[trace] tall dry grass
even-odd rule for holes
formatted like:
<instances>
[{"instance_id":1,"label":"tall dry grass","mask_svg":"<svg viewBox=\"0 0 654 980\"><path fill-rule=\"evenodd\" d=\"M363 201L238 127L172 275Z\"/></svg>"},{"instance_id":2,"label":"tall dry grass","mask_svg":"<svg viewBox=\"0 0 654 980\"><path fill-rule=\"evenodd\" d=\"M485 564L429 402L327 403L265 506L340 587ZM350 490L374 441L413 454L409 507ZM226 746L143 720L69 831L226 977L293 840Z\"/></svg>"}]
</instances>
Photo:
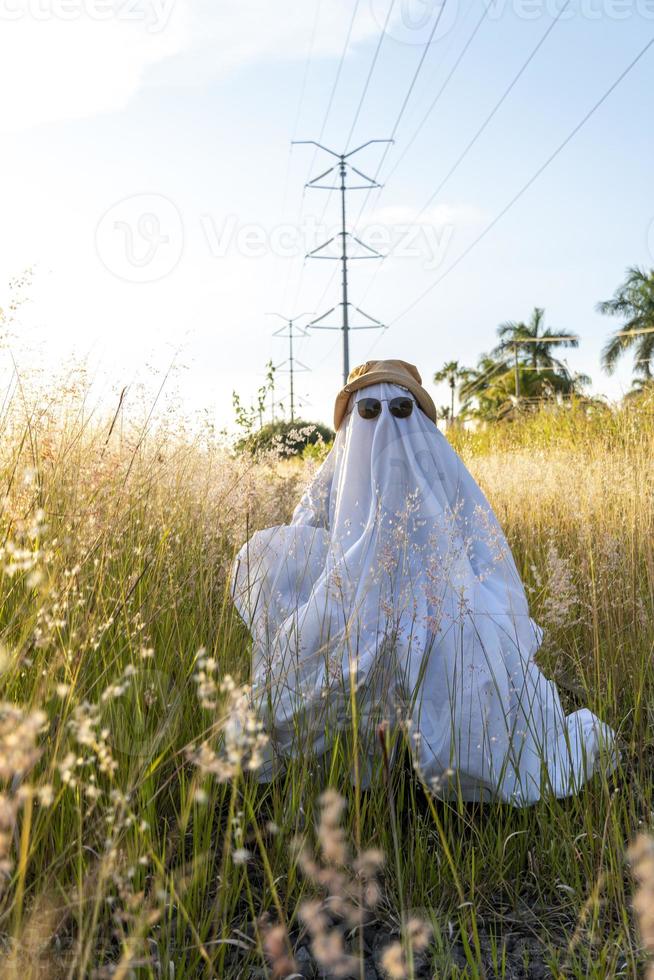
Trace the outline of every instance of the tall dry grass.
<instances>
[{"instance_id":1,"label":"tall dry grass","mask_svg":"<svg viewBox=\"0 0 654 980\"><path fill-rule=\"evenodd\" d=\"M232 555L250 530L286 520L308 475L304 468L231 455L209 432L191 433L132 414L129 403L104 423L92 416L80 391L32 400L19 388L5 401L0 419L1 551L0 837L2 976L279 977L294 966L294 946L305 936L334 971L361 965L374 920L397 924L401 940L379 955L379 970L400 976L414 972L413 943L426 976L511 976L516 961L559 977L636 976L642 957L630 910L631 885L624 853L636 832L647 833L653 817L654 699L651 662L654 639L652 528L654 433L649 406L589 418L581 413L546 413L514 426L452 437L497 510L530 591L534 615L547 628L540 663L559 683L570 708L584 702L620 732L621 768L610 781L600 775L572 801L547 800L527 810L442 804L424 794L409 766L398 765L365 793L351 783L351 741L344 735L322 762L304 755L274 784L258 785L255 772L263 734L247 708L249 640L228 599L228 573ZM326 898L342 906L341 923L324 919Z\"/></svg>"}]
</instances>

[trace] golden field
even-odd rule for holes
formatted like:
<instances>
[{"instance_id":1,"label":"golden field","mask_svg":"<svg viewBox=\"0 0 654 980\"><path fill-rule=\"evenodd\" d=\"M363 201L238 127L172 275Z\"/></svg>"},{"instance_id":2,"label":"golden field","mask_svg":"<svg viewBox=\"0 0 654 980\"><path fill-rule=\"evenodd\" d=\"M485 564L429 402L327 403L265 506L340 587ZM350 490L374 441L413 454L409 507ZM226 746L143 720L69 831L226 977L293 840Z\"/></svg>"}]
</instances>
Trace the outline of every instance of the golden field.
<instances>
[{"instance_id":1,"label":"golden field","mask_svg":"<svg viewBox=\"0 0 654 980\"><path fill-rule=\"evenodd\" d=\"M316 461L292 465L233 453L214 436L122 407L115 418L97 418L78 391L38 399L14 390L2 406L0 456L2 491L0 772L1 952L3 977L251 977L311 976L317 959L328 976L551 977L641 976L651 919L652 858L643 837L628 862L628 847L654 820L654 552L654 403L641 399L619 410L552 408L477 432L452 431L451 440L483 487L506 531L546 638L538 662L559 685L567 707L588 706L619 732L621 762L610 780L598 775L576 800L547 800L530 809L444 804L429 797L406 762L365 793L349 782L351 742L341 739L322 768L306 755L270 786L255 781L260 733L246 706L250 640L229 599L229 564L249 531L287 520ZM326 894L348 929L338 931L313 900ZM631 902L638 882L642 932L638 931ZM366 928L359 927L361 897L370 911ZM292 957L311 940L312 956Z\"/></svg>"}]
</instances>

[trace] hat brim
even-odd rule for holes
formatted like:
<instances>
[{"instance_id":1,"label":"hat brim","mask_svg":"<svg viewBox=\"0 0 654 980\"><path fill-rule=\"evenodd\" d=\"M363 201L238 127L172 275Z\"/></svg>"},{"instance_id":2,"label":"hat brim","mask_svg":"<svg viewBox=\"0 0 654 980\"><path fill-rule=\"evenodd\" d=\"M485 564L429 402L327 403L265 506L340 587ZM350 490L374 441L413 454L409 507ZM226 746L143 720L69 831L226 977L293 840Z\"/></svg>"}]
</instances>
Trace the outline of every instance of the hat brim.
<instances>
[{"instance_id":1,"label":"hat brim","mask_svg":"<svg viewBox=\"0 0 654 980\"><path fill-rule=\"evenodd\" d=\"M343 421L351 394L366 387L381 383L389 383L398 385L408 390L415 398L418 405L424 413L432 422L436 423L437 415L435 404L426 390L415 380L403 373L388 371L378 371L364 374L345 385L336 397L334 412L334 429L338 430Z\"/></svg>"}]
</instances>

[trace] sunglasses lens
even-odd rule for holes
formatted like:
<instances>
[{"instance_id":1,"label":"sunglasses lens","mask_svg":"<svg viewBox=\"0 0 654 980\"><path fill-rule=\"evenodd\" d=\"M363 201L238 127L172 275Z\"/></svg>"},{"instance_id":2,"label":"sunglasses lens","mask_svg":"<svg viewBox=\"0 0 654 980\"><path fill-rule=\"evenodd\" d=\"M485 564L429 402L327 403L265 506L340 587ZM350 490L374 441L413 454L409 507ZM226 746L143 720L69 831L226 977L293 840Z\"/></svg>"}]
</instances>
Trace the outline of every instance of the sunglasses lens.
<instances>
[{"instance_id":1,"label":"sunglasses lens","mask_svg":"<svg viewBox=\"0 0 654 980\"><path fill-rule=\"evenodd\" d=\"M390 413L397 418L407 418L412 414L414 403L412 399L404 397L399 397L391 400L389 404Z\"/></svg>"},{"instance_id":2,"label":"sunglasses lens","mask_svg":"<svg viewBox=\"0 0 654 980\"><path fill-rule=\"evenodd\" d=\"M375 419L380 415L381 409L381 403L378 399L372 398L362 398L357 403L357 408L360 416L365 419Z\"/></svg>"}]
</instances>

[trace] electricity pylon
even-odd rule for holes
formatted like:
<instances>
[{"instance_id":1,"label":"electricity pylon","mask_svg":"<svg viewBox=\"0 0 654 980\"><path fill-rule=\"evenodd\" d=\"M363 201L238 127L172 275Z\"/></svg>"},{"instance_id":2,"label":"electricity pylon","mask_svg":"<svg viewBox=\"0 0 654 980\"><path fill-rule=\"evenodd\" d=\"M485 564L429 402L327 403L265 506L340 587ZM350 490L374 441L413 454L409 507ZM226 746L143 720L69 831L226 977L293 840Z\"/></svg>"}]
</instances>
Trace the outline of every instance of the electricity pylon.
<instances>
[{"instance_id":1,"label":"electricity pylon","mask_svg":"<svg viewBox=\"0 0 654 980\"><path fill-rule=\"evenodd\" d=\"M314 145L336 158L339 162L306 183L305 187L329 190L339 190L341 199L341 231L307 254L305 258L339 260L342 266L342 300L308 324L308 328L338 330L343 331L343 383L346 384L349 371L349 334L350 330L373 329L383 329L385 325L349 302L348 295L348 261L356 259L384 258L379 252L367 245L346 229L346 191L351 190L377 188L383 186L345 161L349 158L373 143L390 143L394 140L373 139L346 153L338 153L313 140L292 141L293 143ZM334 311L339 304L342 308L342 326L324 324L322 321ZM337 237L341 237L341 254L338 256L318 254L333 242ZM347 238L356 242L370 254L355 256L347 254ZM354 326L350 325L349 314L350 305L369 322L363 325ZM366 183L346 185L346 174L348 168ZM336 171L340 177L340 184L326 185L319 182Z\"/></svg>"},{"instance_id":2,"label":"electricity pylon","mask_svg":"<svg viewBox=\"0 0 654 980\"><path fill-rule=\"evenodd\" d=\"M282 327L273 333L273 337L280 337L289 340L289 357L278 365L276 365L276 369L284 369L284 373L289 373L290 379L290 414L291 422L294 421L294 410L295 406L294 393L294 375L296 371L310 371L308 367L294 356L293 340L297 337L308 337L307 331L296 325L296 321L312 313L305 312L291 318L276 312L270 312L265 315L278 317L285 321L286 327ZM288 332L284 332L287 328Z\"/></svg>"}]
</instances>

